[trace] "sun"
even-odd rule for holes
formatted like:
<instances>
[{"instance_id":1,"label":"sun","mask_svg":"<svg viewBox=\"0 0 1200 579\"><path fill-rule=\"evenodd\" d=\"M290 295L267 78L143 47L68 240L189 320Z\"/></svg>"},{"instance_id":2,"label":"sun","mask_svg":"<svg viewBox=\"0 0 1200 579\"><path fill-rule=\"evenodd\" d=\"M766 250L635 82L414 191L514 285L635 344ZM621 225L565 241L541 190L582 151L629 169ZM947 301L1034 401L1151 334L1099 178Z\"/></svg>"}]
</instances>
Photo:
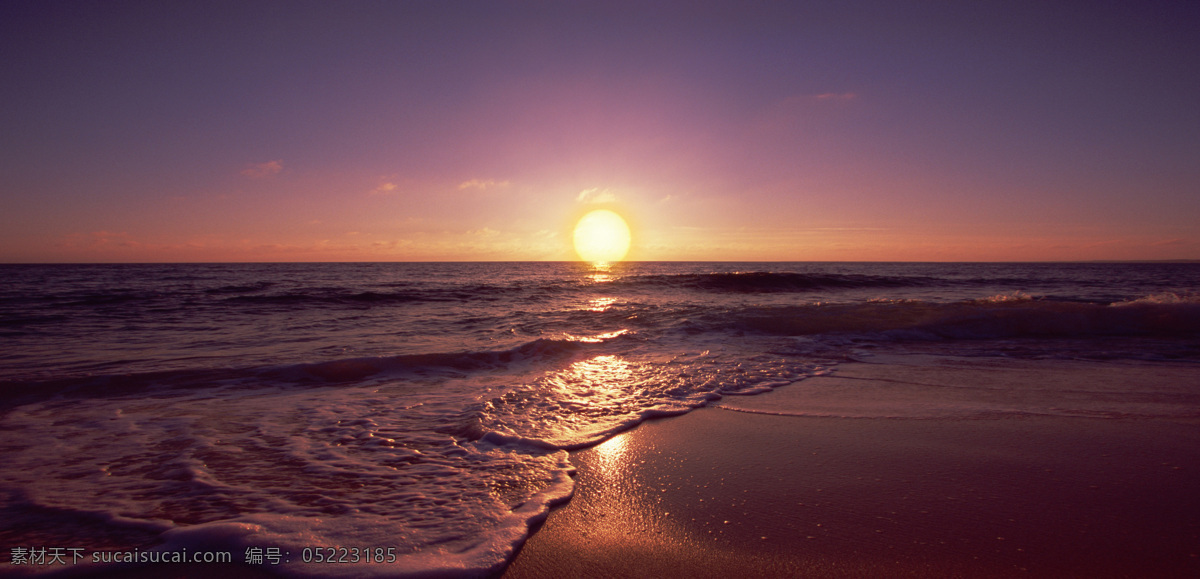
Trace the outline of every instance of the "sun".
<instances>
[{"instance_id":1,"label":"sun","mask_svg":"<svg viewBox=\"0 0 1200 579\"><path fill-rule=\"evenodd\" d=\"M624 219L612 210L593 210L580 219L574 228L574 246L581 260L592 262L610 262L623 260L629 249L631 242L631 232Z\"/></svg>"}]
</instances>

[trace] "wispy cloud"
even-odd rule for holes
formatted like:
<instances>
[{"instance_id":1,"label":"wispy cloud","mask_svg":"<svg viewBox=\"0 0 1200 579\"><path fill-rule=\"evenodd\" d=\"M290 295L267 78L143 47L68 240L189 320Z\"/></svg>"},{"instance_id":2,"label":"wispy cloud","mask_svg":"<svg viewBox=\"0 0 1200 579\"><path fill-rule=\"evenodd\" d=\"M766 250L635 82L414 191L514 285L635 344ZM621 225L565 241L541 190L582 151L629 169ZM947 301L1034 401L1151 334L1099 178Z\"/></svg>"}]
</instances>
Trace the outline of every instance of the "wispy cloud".
<instances>
[{"instance_id":1,"label":"wispy cloud","mask_svg":"<svg viewBox=\"0 0 1200 579\"><path fill-rule=\"evenodd\" d=\"M467 189L483 190L507 187L511 184L509 181L483 180L477 179L472 179L461 183L458 187L459 190L469 190Z\"/></svg>"},{"instance_id":2,"label":"wispy cloud","mask_svg":"<svg viewBox=\"0 0 1200 579\"><path fill-rule=\"evenodd\" d=\"M598 204L605 203L613 203L617 201L617 197L608 189L595 188L592 188L581 191L577 196L576 201L582 203L594 203Z\"/></svg>"},{"instance_id":3,"label":"wispy cloud","mask_svg":"<svg viewBox=\"0 0 1200 579\"><path fill-rule=\"evenodd\" d=\"M369 193L373 195L382 195L389 194L393 192L397 189L397 185L389 181L382 183L378 186L370 191Z\"/></svg>"},{"instance_id":4,"label":"wispy cloud","mask_svg":"<svg viewBox=\"0 0 1200 579\"><path fill-rule=\"evenodd\" d=\"M268 162L253 164L248 164L240 173L244 176L255 179L266 177L280 173L283 169L283 164L282 160L273 160Z\"/></svg>"},{"instance_id":5,"label":"wispy cloud","mask_svg":"<svg viewBox=\"0 0 1200 579\"><path fill-rule=\"evenodd\" d=\"M492 229L488 227L484 227L477 230L471 230L467 232L468 235L481 238L494 238L500 235L500 231Z\"/></svg>"},{"instance_id":6,"label":"wispy cloud","mask_svg":"<svg viewBox=\"0 0 1200 579\"><path fill-rule=\"evenodd\" d=\"M844 93L825 93L814 95L814 99L822 101L847 101L857 99L857 94L852 92L846 92Z\"/></svg>"}]
</instances>

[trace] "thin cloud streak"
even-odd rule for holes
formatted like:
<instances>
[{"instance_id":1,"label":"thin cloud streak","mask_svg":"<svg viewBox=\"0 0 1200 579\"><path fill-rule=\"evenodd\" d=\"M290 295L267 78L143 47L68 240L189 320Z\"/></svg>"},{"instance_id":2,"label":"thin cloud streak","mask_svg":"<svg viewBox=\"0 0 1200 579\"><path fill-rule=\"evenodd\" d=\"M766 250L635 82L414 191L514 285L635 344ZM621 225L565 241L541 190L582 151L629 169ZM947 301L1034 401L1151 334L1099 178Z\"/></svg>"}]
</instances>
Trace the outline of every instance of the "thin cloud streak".
<instances>
[{"instance_id":1,"label":"thin cloud streak","mask_svg":"<svg viewBox=\"0 0 1200 579\"><path fill-rule=\"evenodd\" d=\"M275 160L267 162L247 165L240 173L244 176L254 179L259 179L280 173L283 169L283 164L282 160Z\"/></svg>"}]
</instances>

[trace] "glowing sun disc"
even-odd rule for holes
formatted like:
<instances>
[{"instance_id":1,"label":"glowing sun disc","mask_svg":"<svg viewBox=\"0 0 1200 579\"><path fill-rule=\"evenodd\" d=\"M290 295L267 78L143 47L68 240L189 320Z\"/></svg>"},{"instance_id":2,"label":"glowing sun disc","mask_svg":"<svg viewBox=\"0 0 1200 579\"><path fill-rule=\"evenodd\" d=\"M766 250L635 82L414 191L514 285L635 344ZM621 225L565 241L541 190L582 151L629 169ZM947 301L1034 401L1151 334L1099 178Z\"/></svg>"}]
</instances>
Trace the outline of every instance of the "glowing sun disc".
<instances>
[{"instance_id":1,"label":"glowing sun disc","mask_svg":"<svg viewBox=\"0 0 1200 579\"><path fill-rule=\"evenodd\" d=\"M629 249L631 241L631 232L623 218L611 210L594 210L583 216L576 225L574 231L574 244L576 251L582 260L593 262L604 262L619 261L624 258Z\"/></svg>"}]
</instances>

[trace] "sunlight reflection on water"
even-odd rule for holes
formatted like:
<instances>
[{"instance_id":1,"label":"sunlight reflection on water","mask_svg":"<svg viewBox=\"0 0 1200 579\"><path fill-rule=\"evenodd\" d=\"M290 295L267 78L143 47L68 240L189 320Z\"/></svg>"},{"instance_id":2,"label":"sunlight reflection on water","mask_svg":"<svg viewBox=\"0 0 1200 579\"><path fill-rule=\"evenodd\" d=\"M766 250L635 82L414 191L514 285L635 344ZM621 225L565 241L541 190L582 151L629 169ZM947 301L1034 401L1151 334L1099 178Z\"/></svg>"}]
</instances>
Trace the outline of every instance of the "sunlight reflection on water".
<instances>
[{"instance_id":1,"label":"sunlight reflection on water","mask_svg":"<svg viewBox=\"0 0 1200 579\"><path fill-rule=\"evenodd\" d=\"M612 265L608 262L593 262L591 272L584 277L594 283L609 283L615 281L616 277L612 273Z\"/></svg>"},{"instance_id":2,"label":"sunlight reflection on water","mask_svg":"<svg viewBox=\"0 0 1200 579\"><path fill-rule=\"evenodd\" d=\"M594 312L601 313L609 310L612 305L617 301L615 297L601 297L589 299L585 308L586 310Z\"/></svg>"}]
</instances>

